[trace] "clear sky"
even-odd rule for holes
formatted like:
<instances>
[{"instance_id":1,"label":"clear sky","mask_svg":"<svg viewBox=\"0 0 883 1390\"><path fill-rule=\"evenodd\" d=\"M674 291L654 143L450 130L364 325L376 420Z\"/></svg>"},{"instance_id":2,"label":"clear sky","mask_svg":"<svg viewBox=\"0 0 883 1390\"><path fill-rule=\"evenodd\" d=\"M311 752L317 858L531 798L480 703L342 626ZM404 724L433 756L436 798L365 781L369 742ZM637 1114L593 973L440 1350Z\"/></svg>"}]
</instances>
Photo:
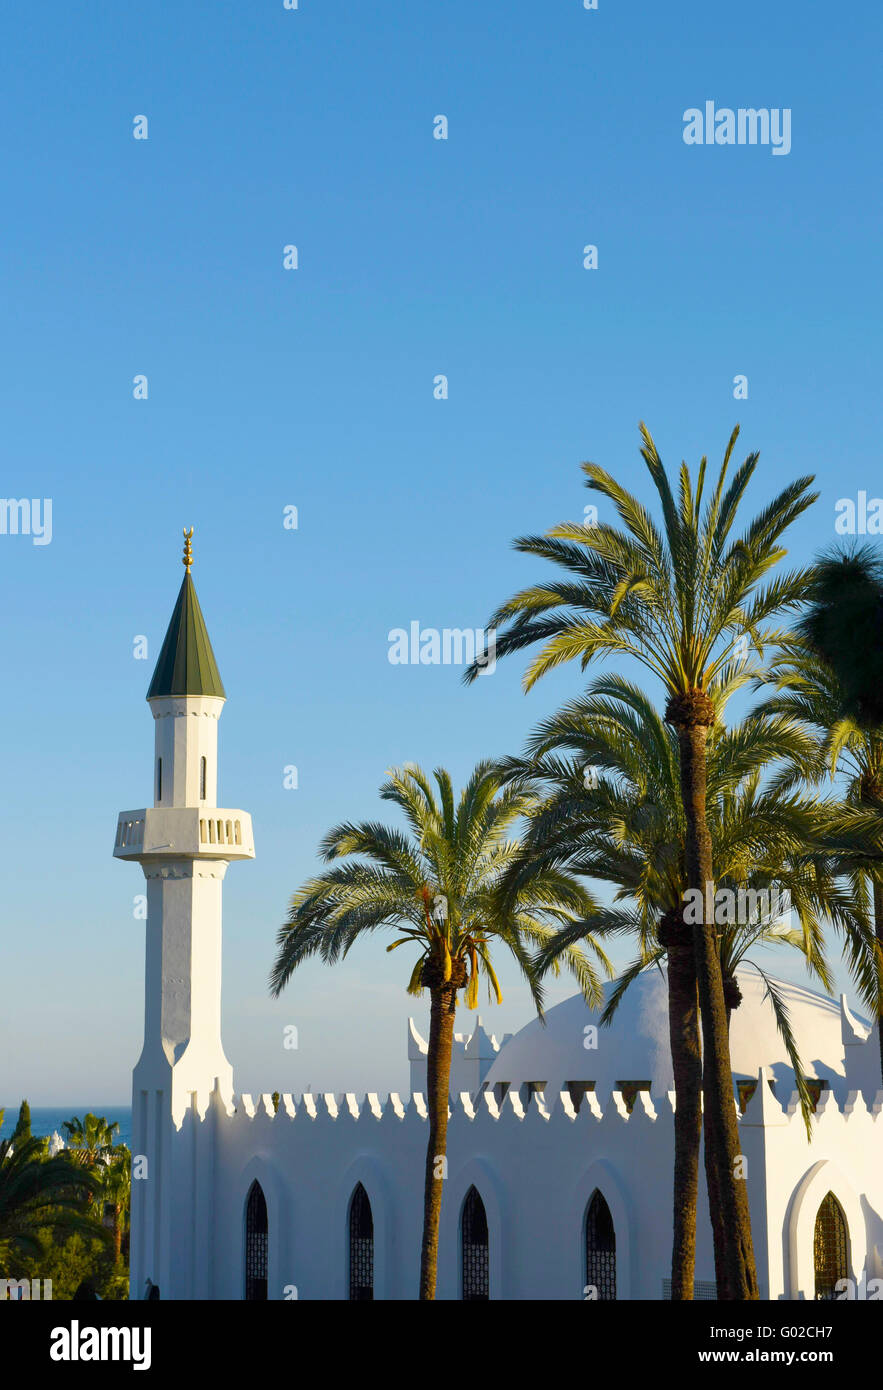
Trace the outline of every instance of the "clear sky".
<instances>
[{"instance_id":1,"label":"clear sky","mask_svg":"<svg viewBox=\"0 0 883 1390\"><path fill-rule=\"evenodd\" d=\"M225 886L225 1042L239 1089L406 1089L407 962L376 938L338 967L309 966L276 1004L265 986L288 896L317 866L315 844L335 820L391 814L375 795L391 763L446 764L460 782L479 757L519 750L530 726L583 686L575 667L522 694L520 657L464 690L456 666L391 666L386 635L394 627L479 627L501 599L543 570L511 550L511 538L584 513L581 460L596 460L646 496L636 427L645 418L668 465L719 457L737 419L745 448L762 451L746 512L798 474L815 473L821 497L790 537L794 562L833 542L836 500L882 490L879 457L880 308L879 5L602 1L590 12L577 0L314 0L120 5L45 3L5 14L0 99L4 218L0 242L3 495L52 500L52 543L0 534L3 617L0 986L0 1103L125 1103L142 1033L144 924L132 917L141 871L111 860L116 812L151 799L153 725L144 696L181 579L181 527L194 524L194 577L229 699L220 726L220 802L253 813L257 860L230 867ZM684 111L725 106L791 110L791 148L685 145ZM480 1010L497 1034L529 1020L528 997L504 963L504 1005ZM300 1050L283 1049L283 1024L298 1025ZM583 269L585 245L598 246L598 269ZM298 269L283 269L284 246L297 246ZM284 507L298 507L298 530L283 528ZM733 399L735 376L748 377L748 399ZM298 790L282 786L288 764L298 766ZM434 378L448 377L448 399L434 399ZM436 116L447 116L448 140L433 138ZM148 637L148 661L132 656L138 636ZM135 117L147 116L147 140L133 138ZM803 979L800 962L783 961L780 972Z\"/></svg>"}]
</instances>

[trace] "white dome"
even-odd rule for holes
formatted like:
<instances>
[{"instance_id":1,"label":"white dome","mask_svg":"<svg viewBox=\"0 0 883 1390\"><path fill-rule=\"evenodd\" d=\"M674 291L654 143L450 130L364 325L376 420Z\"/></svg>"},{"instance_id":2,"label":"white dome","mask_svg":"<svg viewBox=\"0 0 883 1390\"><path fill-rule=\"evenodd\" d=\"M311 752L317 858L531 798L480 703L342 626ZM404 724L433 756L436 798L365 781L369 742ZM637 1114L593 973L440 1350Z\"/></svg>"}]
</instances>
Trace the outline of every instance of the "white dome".
<instances>
[{"instance_id":1,"label":"white dome","mask_svg":"<svg viewBox=\"0 0 883 1390\"><path fill-rule=\"evenodd\" d=\"M529 1082L542 1083L547 1096L553 1096L573 1083L594 1082L596 1094L604 1097L626 1081L649 1082L651 1095L657 1096L674 1089L669 1040L666 973L653 965L636 978L627 990L609 1026L597 1028L597 1047L585 1048L587 1025L599 1025L601 1010L592 1012L579 993L547 1011L545 1027L535 1018L503 1046L484 1079L486 1090L505 1082L513 1089ZM780 1099L787 1102L794 1087L794 1077L762 977L752 968L740 967L736 973L743 1000L731 1017L730 1046L733 1074L737 1079L756 1080L760 1066L769 1067ZM840 1008L835 1001L791 982L773 980L787 1008L805 1076L826 1081L838 1096L844 1089L845 1061Z\"/></svg>"}]
</instances>

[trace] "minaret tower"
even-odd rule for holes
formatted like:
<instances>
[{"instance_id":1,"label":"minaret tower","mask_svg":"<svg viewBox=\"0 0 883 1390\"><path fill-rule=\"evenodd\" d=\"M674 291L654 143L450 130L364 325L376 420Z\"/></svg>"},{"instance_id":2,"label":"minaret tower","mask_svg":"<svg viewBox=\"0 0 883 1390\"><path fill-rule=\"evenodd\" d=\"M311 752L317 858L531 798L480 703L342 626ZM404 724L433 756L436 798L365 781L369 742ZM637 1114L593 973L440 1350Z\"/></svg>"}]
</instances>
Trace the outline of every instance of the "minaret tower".
<instances>
[{"instance_id":1,"label":"minaret tower","mask_svg":"<svg viewBox=\"0 0 883 1390\"><path fill-rule=\"evenodd\" d=\"M202 1113L214 1088L229 1103L233 1093L232 1071L221 1042L222 884L229 861L254 857L251 817L245 812L217 807L217 738L219 717L226 698L192 579L192 527L183 534L185 575L147 695L155 723L154 806L120 813L113 856L140 863L146 880L147 902L145 1021L143 1048L133 1076L133 1159L131 1297L142 1298L146 1281L169 1288L170 1155L172 1126L177 1127L192 1101ZM146 1159L146 1179L137 1180L137 1156Z\"/></svg>"}]
</instances>

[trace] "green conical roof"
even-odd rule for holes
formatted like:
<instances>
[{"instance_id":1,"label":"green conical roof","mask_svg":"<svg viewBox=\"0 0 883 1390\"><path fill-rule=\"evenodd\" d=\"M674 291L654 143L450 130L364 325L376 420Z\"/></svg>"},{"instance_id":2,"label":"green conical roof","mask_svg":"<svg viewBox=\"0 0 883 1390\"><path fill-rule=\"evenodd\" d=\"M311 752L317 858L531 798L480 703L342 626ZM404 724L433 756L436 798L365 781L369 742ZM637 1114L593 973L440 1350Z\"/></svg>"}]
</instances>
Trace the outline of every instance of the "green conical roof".
<instances>
[{"instance_id":1,"label":"green conical roof","mask_svg":"<svg viewBox=\"0 0 883 1390\"><path fill-rule=\"evenodd\" d=\"M198 695L226 698L194 585L188 568L184 578L147 695L147 700L171 696Z\"/></svg>"}]
</instances>

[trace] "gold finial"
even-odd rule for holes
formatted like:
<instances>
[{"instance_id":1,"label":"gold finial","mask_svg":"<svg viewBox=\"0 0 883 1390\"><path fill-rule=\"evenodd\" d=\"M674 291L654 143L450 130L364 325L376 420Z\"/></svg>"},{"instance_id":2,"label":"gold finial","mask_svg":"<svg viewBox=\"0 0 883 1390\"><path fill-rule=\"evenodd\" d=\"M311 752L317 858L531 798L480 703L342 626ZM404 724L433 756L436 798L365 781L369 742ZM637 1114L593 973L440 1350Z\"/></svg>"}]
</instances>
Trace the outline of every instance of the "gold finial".
<instances>
[{"instance_id":1,"label":"gold finial","mask_svg":"<svg viewBox=\"0 0 883 1390\"><path fill-rule=\"evenodd\" d=\"M183 558L182 562L186 568L188 573L193 562L191 542L194 528L192 526L188 531L185 527L183 534L185 541Z\"/></svg>"}]
</instances>

